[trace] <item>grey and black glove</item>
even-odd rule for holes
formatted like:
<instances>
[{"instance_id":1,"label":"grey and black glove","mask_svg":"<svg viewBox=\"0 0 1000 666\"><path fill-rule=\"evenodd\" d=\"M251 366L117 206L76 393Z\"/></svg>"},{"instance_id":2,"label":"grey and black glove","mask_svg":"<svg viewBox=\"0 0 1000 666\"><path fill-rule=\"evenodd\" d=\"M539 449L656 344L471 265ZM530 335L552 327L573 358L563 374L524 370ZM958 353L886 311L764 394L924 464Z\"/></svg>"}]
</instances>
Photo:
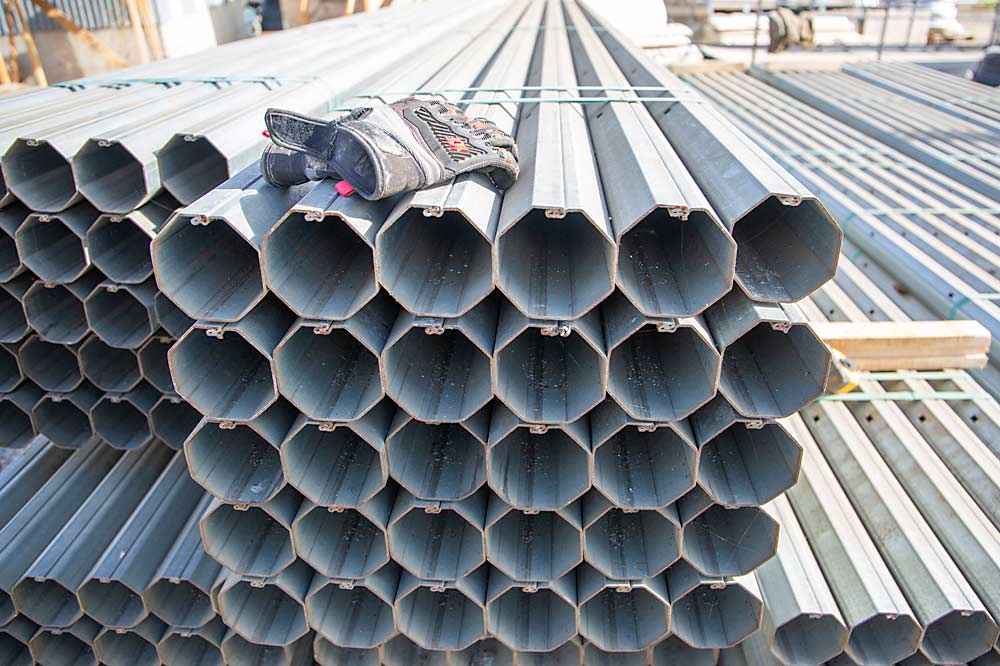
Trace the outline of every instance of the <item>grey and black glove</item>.
<instances>
[{"instance_id":1,"label":"grey and black glove","mask_svg":"<svg viewBox=\"0 0 1000 666\"><path fill-rule=\"evenodd\" d=\"M507 189L515 182L519 172L516 144L511 136L486 119L467 117L457 108L440 101L410 97L389 105L357 109L341 119L326 121L275 109L268 110L265 119L270 137L276 146L268 146L261 159L261 172L270 184L283 187L328 177L338 177L346 181L364 198L372 200L388 197L402 192L426 188L466 172L481 171L500 189Z\"/></svg>"}]
</instances>

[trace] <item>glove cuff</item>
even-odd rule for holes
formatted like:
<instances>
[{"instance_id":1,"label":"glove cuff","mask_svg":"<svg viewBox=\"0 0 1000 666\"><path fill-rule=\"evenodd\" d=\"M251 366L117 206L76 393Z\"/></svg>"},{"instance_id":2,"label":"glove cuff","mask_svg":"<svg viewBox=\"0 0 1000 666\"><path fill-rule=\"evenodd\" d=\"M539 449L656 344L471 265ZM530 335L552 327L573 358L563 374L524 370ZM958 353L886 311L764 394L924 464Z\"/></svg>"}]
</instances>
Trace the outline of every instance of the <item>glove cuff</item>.
<instances>
[{"instance_id":1,"label":"glove cuff","mask_svg":"<svg viewBox=\"0 0 1000 666\"><path fill-rule=\"evenodd\" d=\"M268 145L263 152L260 159L260 171L262 176L267 183L276 187L290 187L306 183L309 179L306 169L306 155L292 151L288 149L274 145Z\"/></svg>"}]
</instances>

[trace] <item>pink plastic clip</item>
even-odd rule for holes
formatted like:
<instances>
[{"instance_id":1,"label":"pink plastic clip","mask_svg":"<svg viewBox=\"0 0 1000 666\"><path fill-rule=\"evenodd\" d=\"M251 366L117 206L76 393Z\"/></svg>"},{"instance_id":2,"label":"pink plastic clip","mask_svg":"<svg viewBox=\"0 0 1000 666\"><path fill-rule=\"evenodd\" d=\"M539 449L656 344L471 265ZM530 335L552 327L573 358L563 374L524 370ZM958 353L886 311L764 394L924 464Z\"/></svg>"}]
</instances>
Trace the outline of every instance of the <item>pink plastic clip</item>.
<instances>
[{"instance_id":1,"label":"pink plastic clip","mask_svg":"<svg viewBox=\"0 0 1000 666\"><path fill-rule=\"evenodd\" d=\"M335 184L335 188L341 196L348 197L352 195L355 191L354 187L345 180L341 180Z\"/></svg>"}]
</instances>

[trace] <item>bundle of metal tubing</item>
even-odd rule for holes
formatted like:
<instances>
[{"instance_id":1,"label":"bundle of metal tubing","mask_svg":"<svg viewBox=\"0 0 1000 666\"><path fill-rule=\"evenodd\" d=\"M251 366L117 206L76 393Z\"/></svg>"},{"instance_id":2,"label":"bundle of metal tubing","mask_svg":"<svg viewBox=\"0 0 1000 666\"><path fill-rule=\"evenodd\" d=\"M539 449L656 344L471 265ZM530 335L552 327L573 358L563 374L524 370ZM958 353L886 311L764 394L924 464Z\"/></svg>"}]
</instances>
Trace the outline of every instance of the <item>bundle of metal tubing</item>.
<instances>
[{"instance_id":1,"label":"bundle of metal tubing","mask_svg":"<svg viewBox=\"0 0 1000 666\"><path fill-rule=\"evenodd\" d=\"M783 664L996 663L997 619L1000 608L1000 512L995 498L1000 490L1000 406L963 371L939 373L878 373L861 384L861 400L818 402L784 422L805 448L800 481L771 507L783 530L777 556L756 571L765 602L765 622L761 636L742 649L748 664ZM855 263L842 256L837 278L801 305L811 321L906 321L910 317L891 300L892 283L866 256ZM968 395L951 403L933 398L940 389ZM898 402L881 399L902 391L924 398ZM926 310L915 315L928 319Z\"/></svg>"},{"instance_id":2,"label":"bundle of metal tubing","mask_svg":"<svg viewBox=\"0 0 1000 666\"><path fill-rule=\"evenodd\" d=\"M511 3L439 3L293 31L252 48L244 45L12 100L0 117L29 118L0 133L14 258L7 290L29 300L16 360L33 383L13 383L3 401L57 444L78 448L0 527L0 587L10 599L4 639L18 658L47 663L447 663L608 663L612 660L709 660L757 631L763 612L754 570L775 554L779 524L760 506L780 496L797 478L802 449L776 418L792 415L824 390L830 356L795 305L834 275L841 233L814 196L696 95L571 1L523 0ZM382 203L339 196L330 181L283 190L268 188L250 163L259 151L262 109L274 105L315 113L417 90L432 90L516 134L524 170L517 185L502 195L478 174ZM167 413L141 442L136 435L159 404L188 409L194 420ZM81 302L82 316L68 322L62 304ZM87 383L68 370L87 360ZM31 116L41 97L49 109L44 117ZM138 373L128 369L122 349L137 359ZM23 426L18 445L32 440L33 428Z\"/></svg>"},{"instance_id":3,"label":"bundle of metal tubing","mask_svg":"<svg viewBox=\"0 0 1000 666\"><path fill-rule=\"evenodd\" d=\"M149 243L176 209L195 200L255 160L267 139L263 135L263 111L274 104L308 113L326 111L336 92L347 93L384 75L444 29L467 40L473 36L457 23L470 18L480 28L502 8L502 2L489 2L455 16L453 3L438 3L422 11L401 9L364 20L352 19L265 40L270 58L264 63L248 64L245 55L262 44L236 44L203 54L4 99L0 109L0 148L4 149L5 185L0 193L0 329L0 415L4 416L0 446L23 447L40 433L61 447L79 448L97 439L121 449L139 448L157 439L179 449L201 416L174 391L165 351L194 323L156 288ZM350 76L337 71L361 42L373 50L424 24L433 27L423 39L389 57L372 58L352 65Z\"/></svg>"},{"instance_id":4,"label":"bundle of metal tubing","mask_svg":"<svg viewBox=\"0 0 1000 666\"><path fill-rule=\"evenodd\" d=\"M177 450L200 416L175 393L167 364L167 348L192 322L157 290L153 277L149 246L152 237L177 205L165 194L127 215L104 215L83 202L59 214L33 213L16 202L0 210L1 242L6 263L0 297L3 322L0 407L0 446L22 448L40 433L61 447L79 449L98 439L120 449L137 449L158 438Z\"/></svg>"},{"instance_id":5,"label":"bundle of metal tubing","mask_svg":"<svg viewBox=\"0 0 1000 666\"><path fill-rule=\"evenodd\" d=\"M966 372L946 372L925 377L915 372L861 383L867 400L818 402L783 422L805 448L800 482L771 506L783 530L777 556L756 572L765 601L764 629L736 650L723 651L719 663L745 664L996 663L1000 522L996 501L1000 471L1000 408ZM702 75L688 80L725 110L737 125L820 193L853 239L850 228L876 197L913 195L913 180L926 197L978 196L947 178L878 146L865 155L859 146L871 147L871 140L745 75ZM915 224L895 233L871 228L857 234L858 246L846 241L835 282L825 286L800 305L810 321L827 319L843 321L933 319L939 306L935 297L924 299L928 275L900 290L895 267L902 262L928 258L909 249ZM969 219L954 199L944 199L933 212L912 211L932 232L938 251L959 245L958 234L947 235L945 220ZM775 118L794 117L804 132L777 132ZM959 394L955 403L933 399L937 390ZM914 397L904 402L881 399L899 391ZM904 209L891 218L909 221L906 204L895 203ZM875 261L886 255L897 259L884 269ZM865 189L863 183L878 181L882 186ZM887 253L878 242L897 244ZM897 166L910 167L905 176L898 175ZM989 225L989 215L976 222Z\"/></svg>"},{"instance_id":6,"label":"bundle of metal tubing","mask_svg":"<svg viewBox=\"0 0 1000 666\"><path fill-rule=\"evenodd\" d=\"M1000 178L997 169L1000 158L996 138L1000 128L1000 120L987 118L977 114L969 119L869 82L845 72L790 71L778 73L755 67L754 75L792 96L813 106L844 123L869 135L921 163L930 166L965 186L995 200L1000 200ZM983 99L994 111L1000 108L995 91L990 90ZM892 109L894 113L885 113L885 109Z\"/></svg>"},{"instance_id":7,"label":"bundle of metal tubing","mask_svg":"<svg viewBox=\"0 0 1000 666\"><path fill-rule=\"evenodd\" d=\"M641 101L617 60L579 6L554 1L518 3L485 28L474 49L456 61L449 52L426 51L418 67L393 72L379 90L433 90L516 135L525 172L503 197L479 174L382 203L339 196L331 181L278 191L266 186L252 166L178 212L153 240L153 263L162 292L196 322L168 353L177 392L205 417L184 444L192 477L216 498L200 522L206 552L232 572L218 593L225 623L251 643L290 646L314 629L329 648L393 653L401 639L421 650L460 652L489 637L517 652L552 660L554 651L641 653L673 635L661 650L713 650L738 643L760 625L761 604L751 571L774 554L778 526L760 507L795 482L800 447L773 418L790 415L823 392L830 356L791 302L813 292L834 273L841 233L808 191L674 80L657 86L680 120L658 121ZM731 169L710 168L693 157L708 144ZM343 108L366 103L367 95L343 96ZM585 101L584 90L599 90L596 103ZM259 621L269 611L282 622Z\"/></svg>"},{"instance_id":8,"label":"bundle of metal tubing","mask_svg":"<svg viewBox=\"0 0 1000 666\"><path fill-rule=\"evenodd\" d=\"M872 84L971 122L989 121L1000 122L1000 92L993 88L926 67L909 63L898 62L894 63L868 63L844 64L842 71Z\"/></svg>"},{"instance_id":9,"label":"bundle of metal tubing","mask_svg":"<svg viewBox=\"0 0 1000 666\"><path fill-rule=\"evenodd\" d=\"M995 360L1000 358L1000 280L995 273L1000 262L1000 246L997 241L999 201L983 195L857 130L794 98L751 77L742 74L694 75L687 81L712 100L746 134L821 196L825 205L838 220L848 239L902 282L929 307L935 318L972 318L986 326L992 332L991 366L973 374L996 394L1000 392L1000 371Z\"/></svg>"}]
</instances>

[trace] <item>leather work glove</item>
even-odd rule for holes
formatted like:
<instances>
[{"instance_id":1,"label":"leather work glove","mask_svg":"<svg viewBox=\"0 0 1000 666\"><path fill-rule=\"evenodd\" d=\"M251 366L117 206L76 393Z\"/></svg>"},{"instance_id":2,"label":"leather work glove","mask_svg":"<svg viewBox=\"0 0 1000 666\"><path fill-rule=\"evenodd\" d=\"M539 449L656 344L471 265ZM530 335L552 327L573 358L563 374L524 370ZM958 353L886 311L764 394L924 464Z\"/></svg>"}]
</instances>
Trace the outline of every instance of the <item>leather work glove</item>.
<instances>
[{"instance_id":1,"label":"leather work glove","mask_svg":"<svg viewBox=\"0 0 1000 666\"><path fill-rule=\"evenodd\" d=\"M340 177L367 200L381 199L403 192L426 188L467 172L481 171L500 189L507 189L516 181L519 171L516 144L511 136L486 119L466 117L458 108L439 101L410 97L388 105L362 108L334 121L319 120L288 111L269 109L265 117L268 133L275 145L267 148L261 158L261 172L269 184L284 187L329 177Z\"/></svg>"}]
</instances>

